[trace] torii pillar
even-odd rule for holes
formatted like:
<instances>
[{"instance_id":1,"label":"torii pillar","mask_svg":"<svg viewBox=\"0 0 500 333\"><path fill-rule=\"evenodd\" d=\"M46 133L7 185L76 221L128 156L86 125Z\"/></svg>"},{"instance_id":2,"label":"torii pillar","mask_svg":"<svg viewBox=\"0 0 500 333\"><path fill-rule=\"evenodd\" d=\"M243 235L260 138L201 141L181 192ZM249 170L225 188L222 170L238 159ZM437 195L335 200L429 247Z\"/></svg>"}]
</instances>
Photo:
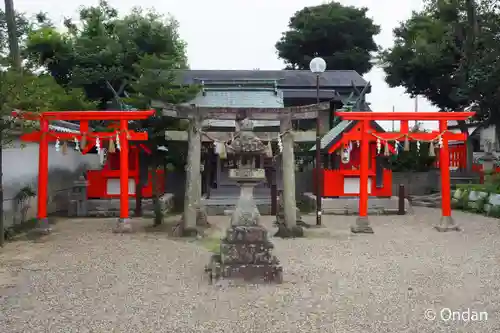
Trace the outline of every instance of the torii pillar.
<instances>
[{"instance_id":1,"label":"torii pillar","mask_svg":"<svg viewBox=\"0 0 500 333\"><path fill-rule=\"evenodd\" d=\"M439 222L435 225L435 229L441 232L446 231L456 231L460 230L451 216L451 196L448 140L466 141L467 133L452 133L447 131L447 120L465 120L473 116L475 112L359 112L339 112L336 114L344 120L354 120L363 122L361 131L344 134L344 139L352 141L361 141L359 216L350 230L354 233L374 233L369 223L368 214L368 179L369 157L369 143L378 140L388 142L392 141L409 140L434 141L440 138L442 145L440 149L440 161L442 204L442 215ZM414 133L410 133L408 123L411 120L439 121L439 131ZM401 123L399 132L377 132L371 129L368 123L373 120L397 120Z\"/></svg>"},{"instance_id":2,"label":"torii pillar","mask_svg":"<svg viewBox=\"0 0 500 333\"><path fill-rule=\"evenodd\" d=\"M42 233L50 233L51 229L48 222L48 212L47 208L48 198L48 192L49 142L60 140L64 141L81 140L85 136L87 140L86 147L81 147L82 153L86 153L96 145L97 139L114 139L115 133L103 132L89 132L88 121L95 120L120 121L120 129L119 133L121 154L120 155L120 215L115 232L125 232L131 229L128 223L129 213L129 189L128 140L145 141L148 137L147 133L138 133L134 131L128 131L128 120L144 120L155 114L155 109L146 111L66 111L54 112L50 111L39 113L16 111L12 112L13 117L27 120L38 121L40 126L40 130L22 135L20 140L30 142L39 142L39 148L37 207L37 214L38 230ZM80 121L80 133L57 132L49 129L49 123L52 120Z\"/></svg>"}]
</instances>

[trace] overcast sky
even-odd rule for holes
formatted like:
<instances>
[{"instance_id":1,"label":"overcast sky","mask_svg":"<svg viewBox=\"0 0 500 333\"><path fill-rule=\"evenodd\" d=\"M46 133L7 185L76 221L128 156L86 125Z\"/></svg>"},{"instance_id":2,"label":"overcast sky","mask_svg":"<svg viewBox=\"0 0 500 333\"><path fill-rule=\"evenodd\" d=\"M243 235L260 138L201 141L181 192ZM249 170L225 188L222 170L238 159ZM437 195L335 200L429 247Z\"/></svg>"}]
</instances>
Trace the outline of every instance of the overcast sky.
<instances>
[{"instance_id":1,"label":"overcast sky","mask_svg":"<svg viewBox=\"0 0 500 333\"><path fill-rule=\"evenodd\" d=\"M179 21L181 37L188 43L189 62L192 69L281 69L284 65L276 56L275 44L287 27L289 18L297 11L306 6L312 6L327 2L315 0L147 0L110 0L109 3L123 13L138 5L144 8L155 8L159 13L172 14ZM422 0L338 0L343 4L369 8L368 14L377 24L381 25L381 32L376 38L376 42L384 48L392 46L392 30L402 21L408 18L413 10L422 9ZM415 103L401 88L389 88L384 81L384 72L376 67L370 72L364 78L372 83L372 93L367 97L374 111L392 111L393 105L397 111L414 111ZM54 21L61 22L65 16L74 17L79 6L97 4L98 0L75 0L71 1L55 0L14 0L16 10L28 13L46 11ZM418 111L433 111L437 110L422 98L418 98Z\"/></svg>"}]
</instances>

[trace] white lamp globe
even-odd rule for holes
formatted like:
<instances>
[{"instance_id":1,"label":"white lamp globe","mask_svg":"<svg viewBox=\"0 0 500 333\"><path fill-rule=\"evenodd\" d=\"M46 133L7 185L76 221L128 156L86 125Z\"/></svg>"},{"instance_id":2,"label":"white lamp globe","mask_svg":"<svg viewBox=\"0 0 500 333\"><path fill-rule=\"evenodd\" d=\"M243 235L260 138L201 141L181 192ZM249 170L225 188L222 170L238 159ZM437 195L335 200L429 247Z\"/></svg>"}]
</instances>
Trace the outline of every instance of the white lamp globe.
<instances>
[{"instance_id":1,"label":"white lamp globe","mask_svg":"<svg viewBox=\"0 0 500 333\"><path fill-rule=\"evenodd\" d=\"M323 73L326 69L326 63L324 59L320 57L314 57L316 58L312 59L309 65L311 72L316 73Z\"/></svg>"}]
</instances>

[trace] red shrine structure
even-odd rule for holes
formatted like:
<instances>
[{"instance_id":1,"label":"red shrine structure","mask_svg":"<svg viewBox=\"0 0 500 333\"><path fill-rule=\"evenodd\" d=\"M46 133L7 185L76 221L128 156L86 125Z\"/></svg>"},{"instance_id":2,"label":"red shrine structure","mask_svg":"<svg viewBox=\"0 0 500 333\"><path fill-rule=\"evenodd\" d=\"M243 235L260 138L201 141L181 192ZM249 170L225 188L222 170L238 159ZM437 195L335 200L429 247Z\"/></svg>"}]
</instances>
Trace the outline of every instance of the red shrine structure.
<instances>
[{"instance_id":1,"label":"red shrine structure","mask_svg":"<svg viewBox=\"0 0 500 333\"><path fill-rule=\"evenodd\" d=\"M337 116L345 120L359 121L359 129L344 134L342 139L353 142L360 141L359 200L359 216L351 230L354 233L374 233L368 221L368 206L370 167L370 142L376 142L383 145L391 143L409 140L428 142L439 145L439 161L442 197L442 215L440 223L435 227L439 231L459 230L451 216L450 158L448 144L449 140L464 141L468 138L466 133L452 133L447 130L447 120L464 120L474 115L474 112L354 112L338 112ZM439 131L413 133L409 132L409 120L439 121ZM400 120L400 132L380 132L373 129L370 122L378 120Z\"/></svg>"},{"instance_id":2,"label":"red shrine structure","mask_svg":"<svg viewBox=\"0 0 500 333\"><path fill-rule=\"evenodd\" d=\"M110 151L108 148L107 158L102 168L98 170L88 170L86 174L88 182L87 195L87 199L106 199L119 198L120 194L120 160L121 150ZM149 155L153 153L146 145L139 143L130 143L129 148L128 166L129 172L129 197L136 197L136 184L139 184L140 170L140 150ZM153 170L148 172L148 176L142 188L142 198L153 198L152 172L156 172L156 177L158 188L158 193L164 194L165 190L165 177L164 170ZM108 126L116 131L119 131L119 123L115 123ZM88 145L82 153L86 153L94 147Z\"/></svg>"},{"instance_id":3,"label":"red shrine structure","mask_svg":"<svg viewBox=\"0 0 500 333\"><path fill-rule=\"evenodd\" d=\"M33 121L38 121L40 130L21 136L22 141L39 142L39 160L37 214L39 228L43 231L50 231L47 216L47 208L48 194L47 190L48 176L48 143L59 141L77 141L81 143L80 150L84 153L88 152L94 147L98 146L103 142L116 139L118 148L119 170L118 169L120 189L118 195L120 199L120 222L125 222L129 217L129 202L130 188L129 184L130 176L136 177L130 174L130 148L129 141L145 141L149 138L147 133L137 132L128 129L128 122L132 120L144 120L155 114L154 110L147 111L81 111L47 112L37 113L17 111L12 112L13 117ZM80 134L65 133L49 130L49 123L52 120L80 121ZM119 121L119 125L114 132L89 132L89 122L92 120ZM136 165L136 161L131 165Z\"/></svg>"},{"instance_id":4,"label":"red shrine structure","mask_svg":"<svg viewBox=\"0 0 500 333\"><path fill-rule=\"evenodd\" d=\"M338 150L340 154L340 162L337 168L333 169L323 169L319 171L323 173L322 197L354 197L359 195L360 181L361 150L360 141L350 141L347 134L352 133L356 133L361 130L362 122L358 121L343 121L336 126L337 130L332 137L327 137L328 143L326 147L328 154L335 154ZM392 196L392 171L382 167L381 163L377 159L377 147L375 142L370 142L369 147L368 188L369 195L380 197L388 197ZM368 122L369 130L380 133L385 132L383 128L374 121ZM393 145L389 143L388 148L390 153L395 153L396 151Z\"/></svg>"}]
</instances>

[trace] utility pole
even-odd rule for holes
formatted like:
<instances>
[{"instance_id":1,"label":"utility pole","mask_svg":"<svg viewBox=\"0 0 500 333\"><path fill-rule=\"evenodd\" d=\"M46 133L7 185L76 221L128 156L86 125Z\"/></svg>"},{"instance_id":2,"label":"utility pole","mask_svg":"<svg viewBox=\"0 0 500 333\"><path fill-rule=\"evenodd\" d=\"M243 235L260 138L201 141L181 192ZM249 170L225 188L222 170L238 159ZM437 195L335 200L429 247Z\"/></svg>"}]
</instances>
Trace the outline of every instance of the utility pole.
<instances>
[{"instance_id":1,"label":"utility pole","mask_svg":"<svg viewBox=\"0 0 500 333\"><path fill-rule=\"evenodd\" d=\"M9 47L11 62L13 68L20 71L22 63L17 35L16 21L13 0L4 0L5 4L5 12L7 27L8 37L9 43Z\"/></svg>"}]
</instances>

